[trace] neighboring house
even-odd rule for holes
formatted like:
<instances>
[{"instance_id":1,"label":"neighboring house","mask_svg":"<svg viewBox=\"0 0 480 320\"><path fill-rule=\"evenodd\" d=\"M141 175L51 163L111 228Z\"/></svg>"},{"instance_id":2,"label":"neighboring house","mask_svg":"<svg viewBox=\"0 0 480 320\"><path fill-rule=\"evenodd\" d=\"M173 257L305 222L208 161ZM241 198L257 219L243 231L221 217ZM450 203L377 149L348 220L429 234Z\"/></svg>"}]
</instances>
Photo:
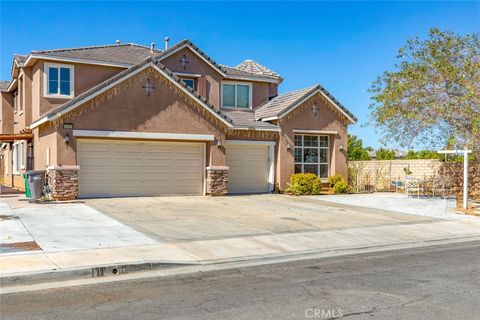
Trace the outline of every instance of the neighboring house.
<instances>
[{"instance_id":1,"label":"neighboring house","mask_svg":"<svg viewBox=\"0 0 480 320\"><path fill-rule=\"evenodd\" d=\"M278 74L251 60L247 60L235 67L220 65L189 41L185 40L162 51L134 44L121 44L41 51L34 51L26 56L14 56L10 81L1 83L1 139L5 168L4 183L23 189L22 173L30 169L48 170L49 182L57 199L69 199L75 197L160 195L165 194L212 194L268 192L285 189L291 175L296 172L312 172L324 179L336 173L347 176L346 144L348 125L356 122L356 118L320 85L278 95L278 87L283 79Z\"/></svg>"}]
</instances>

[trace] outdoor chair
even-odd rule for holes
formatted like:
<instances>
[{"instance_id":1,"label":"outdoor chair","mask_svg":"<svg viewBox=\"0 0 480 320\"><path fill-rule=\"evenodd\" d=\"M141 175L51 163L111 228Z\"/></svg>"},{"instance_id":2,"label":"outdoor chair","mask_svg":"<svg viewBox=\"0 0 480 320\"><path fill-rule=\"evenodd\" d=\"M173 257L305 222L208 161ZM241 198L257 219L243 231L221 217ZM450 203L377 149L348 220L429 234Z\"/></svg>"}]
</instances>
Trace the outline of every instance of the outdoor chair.
<instances>
[{"instance_id":1,"label":"outdoor chair","mask_svg":"<svg viewBox=\"0 0 480 320\"><path fill-rule=\"evenodd\" d=\"M424 194L424 189L421 185L420 180L414 177L410 176L406 176L405 179L405 193L409 198L411 194L416 194L418 198L419 196L420 198L420 193Z\"/></svg>"}]
</instances>

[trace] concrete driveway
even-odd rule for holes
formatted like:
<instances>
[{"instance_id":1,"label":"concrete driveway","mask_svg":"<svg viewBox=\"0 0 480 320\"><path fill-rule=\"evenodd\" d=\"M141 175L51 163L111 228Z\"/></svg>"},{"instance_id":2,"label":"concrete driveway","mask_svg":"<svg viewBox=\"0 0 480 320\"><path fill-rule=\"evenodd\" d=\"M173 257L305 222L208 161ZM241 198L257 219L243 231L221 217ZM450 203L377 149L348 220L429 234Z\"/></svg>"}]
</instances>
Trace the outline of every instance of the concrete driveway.
<instances>
[{"instance_id":1,"label":"concrete driveway","mask_svg":"<svg viewBox=\"0 0 480 320\"><path fill-rule=\"evenodd\" d=\"M360 208L339 204L329 203L307 198L273 194L259 195L233 196L221 197L159 197L96 199L86 200L87 204L142 233L161 242L176 242L245 237L256 235L262 235L346 229L368 227L432 222L438 220L433 218L390 212L372 208Z\"/></svg>"}]
</instances>

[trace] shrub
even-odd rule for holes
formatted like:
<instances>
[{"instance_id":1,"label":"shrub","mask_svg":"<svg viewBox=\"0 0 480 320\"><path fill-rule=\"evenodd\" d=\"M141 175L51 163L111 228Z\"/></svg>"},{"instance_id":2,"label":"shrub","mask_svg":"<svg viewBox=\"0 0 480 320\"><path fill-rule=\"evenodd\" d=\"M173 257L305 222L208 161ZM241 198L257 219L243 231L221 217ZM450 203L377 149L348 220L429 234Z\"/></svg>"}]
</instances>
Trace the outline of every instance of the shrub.
<instances>
[{"instance_id":1,"label":"shrub","mask_svg":"<svg viewBox=\"0 0 480 320\"><path fill-rule=\"evenodd\" d=\"M333 192L336 194L346 193L349 191L349 187L347 183L344 181L339 181L334 185L333 190Z\"/></svg>"},{"instance_id":2,"label":"shrub","mask_svg":"<svg viewBox=\"0 0 480 320\"><path fill-rule=\"evenodd\" d=\"M287 187L286 192L296 195L315 195L320 194L322 184L320 179L316 175L312 173L299 173L297 174L293 174L290 179L290 182Z\"/></svg>"},{"instance_id":3,"label":"shrub","mask_svg":"<svg viewBox=\"0 0 480 320\"><path fill-rule=\"evenodd\" d=\"M344 183L344 181L343 177L339 174L335 174L335 175L329 177L328 179L328 183L331 188L333 188L338 182L343 181Z\"/></svg>"}]
</instances>

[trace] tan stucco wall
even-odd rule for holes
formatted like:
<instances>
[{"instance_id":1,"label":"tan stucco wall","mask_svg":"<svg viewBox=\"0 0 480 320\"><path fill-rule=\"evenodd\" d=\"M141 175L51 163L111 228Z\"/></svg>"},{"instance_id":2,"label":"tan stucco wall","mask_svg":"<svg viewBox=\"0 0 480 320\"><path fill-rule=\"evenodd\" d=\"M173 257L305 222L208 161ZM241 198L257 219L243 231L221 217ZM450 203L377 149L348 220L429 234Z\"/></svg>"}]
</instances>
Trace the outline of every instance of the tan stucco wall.
<instances>
[{"instance_id":1,"label":"tan stucco wall","mask_svg":"<svg viewBox=\"0 0 480 320\"><path fill-rule=\"evenodd\" d=\"M104 66L73 63L61 63L74 66L74 95L77 96L96 85L106 80L116 74L124 70L123 68ZM68 101L68 99L48 98L44 96L46 89L44 85L44 79L45 75L44 70L44 65L46 62L57 63L59 62L51 61L39 60L33 67L35 74L34 79L37 83L33 86L38 90L38 101L34 100L34 106L38 109L33 112L37 117L32 120L34 120L48 112L54 108L59 106Z\"/></svg>"},{"instance_id":2,"label":"tan stucco wall","mask_svg":"<svg viewBox=\"0 0 480 320\"><path fill-rule=\"evenodd\" d=\"M52 124L46 124L34 129L32 132L34 136L34 170L44 170L49 165L57 165L57 128ZM47 148L49 148L49 158L47 164Z\"/></svg>"},{"instance_id":3,"label":"tan stucco wall","mask_svg":"<svg viewBox=\"0 0 480 320\"><path fill-rule=\"evenodd\" d=\"M252 106L254 108L269 100L269 96L276 95L277 91L277 85L275 84L264 82L254 82L236 81L224 79L217 69L212 68L189 49L185 48L160 61L173 72L197 74L201 75L201 77L196 79L197 91L209 101L215 107L220 108L221 100L221 85L222 81L228 81L248 83L252 83ZM185 69L180 61L182 58L184 54L189 62Z\"/></svg>"},{"instance_id":4,"label":"tan stucco wall","mask_svg":"<svg viewBox=\"0 0 480 320\"><path fill-rule=\"evenodd\" d=\"M279 163L277 167L277 172L280 188L284 189L291 176L294 172L294 129L333 131L338 131L337 135L330 135L330 175L337 174L341 174L346 180L347 176L347 164L346 151L338 151L341 143L346 150L347 143L347 127L338 115L317 95L299 107L283 118L279 122L281 130L278 155ZM320 109L315 117L311 109L310 104L314 101ZM287 151L287 143L292 147Z\"/></svg>"},{"instance_id":5,"label":"tan stucco wall","mask_svg":"<svg viewBox=\"0 0 480 320\"><path fill-rule=\"evenodd\" d=\"M152 73L148 74L144 73L130 82L127 89L114 96L93 109L87 108L84 113L74 117L64 119L64 122L74 123L74 129L91 130L102 130L148 132L190 134L210 134L221 140L225 140L225 125L217 126L215 121L208 117L203 116L201 107L192 106L188 99L179 95L158 79ZM57 165L77 165L76 154L77 142L71 130L65 130L61 124L57 129L57 155ZM223 150L217 147L215 142L207 142L207 165L225 165L225 154ZM155 88L150 96L146 95L143 87L149 77L152 84ZM70 137L70 143L66 145L63 138L68 133Z\"/></svg>"},{"instance_id":6,"label":"tan stucco wall","mask_svg":"<svg viewBox=\"0 0 480 320\"><path fill-rule=\"evenodd\" d=\"M32 72L31 68L23 68L20 70L19 79L21 76L21 80L18 80L18 111L14 113L13 121L14 121L13 127L14 133L18 133L29 125L31 121L32 116L31 112L32 90ZM20 104L23 107L20 110Z\"/></svg>"},{"instance_id":7,"label":"tan stucco wall","mask_svg":"<svg viewBox=\"0 0 480 320\"><path fill-rule=\"evenodd\" d=\"M10 92L2 92L0 102L0 127L1 133L13 133L13 94Z\"/></svg>"}]
</instances>

